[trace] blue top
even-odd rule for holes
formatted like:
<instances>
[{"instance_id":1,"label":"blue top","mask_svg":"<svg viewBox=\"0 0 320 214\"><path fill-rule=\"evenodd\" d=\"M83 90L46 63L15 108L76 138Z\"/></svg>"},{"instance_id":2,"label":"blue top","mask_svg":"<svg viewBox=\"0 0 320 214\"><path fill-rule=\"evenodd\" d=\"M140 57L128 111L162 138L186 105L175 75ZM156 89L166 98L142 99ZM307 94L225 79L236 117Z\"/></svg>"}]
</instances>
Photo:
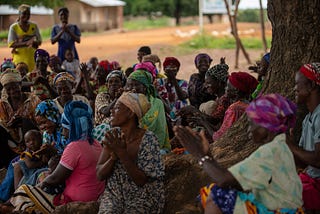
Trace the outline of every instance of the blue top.
<instances>
[{"instance_id":1,"label":"blue top","mask_svg":"<svg viewBox=\"0 0 320 214\"><path fill-rule=\"evenodd\" d=\"M302 129L302 133L299 144L300 147L307 151L314 151L315 149L315 144L320 143L320 103L312 113L309 112L306 116L303 122ZM309 176L313 178L320 178L320 169L309 165L306 171Z\"/></svg>"},{"instance_id":2,"label":"blue top","mask_svg":"<svg viewBox=\"0 0 320 214\"><path fill-rule=\"evenodd\" d=\"M64 32L58 40L58 57L61 59L62 63L65 59L64 54L66 49L70 48L73 51L75 60L76 59L79 59L77 51L75 47L75 40L73 40L69 33ZM81 34L80 30L76 25L68 24L68 27L71 33L72 31L76 36L81 36ZM59 25L55 25L52 30L51 35L51 39L53 39L61 30L61 26Z\"/></svg>"}]
</instances>

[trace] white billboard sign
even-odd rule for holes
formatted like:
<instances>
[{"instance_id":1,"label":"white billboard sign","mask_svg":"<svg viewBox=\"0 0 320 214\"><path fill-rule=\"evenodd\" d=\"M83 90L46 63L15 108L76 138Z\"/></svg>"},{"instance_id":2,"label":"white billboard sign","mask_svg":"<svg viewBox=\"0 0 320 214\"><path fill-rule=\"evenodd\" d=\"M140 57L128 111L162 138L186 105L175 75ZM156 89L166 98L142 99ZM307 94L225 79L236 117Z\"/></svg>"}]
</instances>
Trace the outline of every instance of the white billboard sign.
<instances>
[{"instance_id":1,"label":"white billboard sign","mask_svg":"<svg viewBox=\"0 0 320 214\"><path fill-rule=\"evenodd\" d=\"M227 14L226 6L225 5L224 0L202 0L203 2L203 14Z\"/></svg>"}]
</instances>

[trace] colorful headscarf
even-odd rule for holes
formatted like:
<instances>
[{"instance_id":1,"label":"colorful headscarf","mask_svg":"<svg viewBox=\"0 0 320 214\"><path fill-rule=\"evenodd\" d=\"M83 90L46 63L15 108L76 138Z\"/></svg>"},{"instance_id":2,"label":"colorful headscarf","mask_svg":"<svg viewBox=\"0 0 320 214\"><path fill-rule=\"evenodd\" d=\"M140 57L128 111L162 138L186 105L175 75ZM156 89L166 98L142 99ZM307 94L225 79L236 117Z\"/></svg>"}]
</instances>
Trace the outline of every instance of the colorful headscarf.
<instances>
[{"instance_id":1,"label":"colorful headscarf","mask_svg":"<svg viewBox=\"0 0 320 214\"><path fill-rule=\"evenodd\" d=\"M156 91L153 84L153 79L150 73L145 71L146 70L136 70L129 75L128 79L132 79L137 81L143 84L147 89L147 96L151 96L156 97Z\"/></svg>"},{"instance_id":2,"label":"colorful headscarf","mask_svg":"<svg viewBox=\"0 0 320 214\"><path fill-rule=\"evenodd\" d=\"M119 98L116 102L120 102L126 106L133 112L137 115L138 119L140 119L147 113L151 106L146 96L145 95L140 93L124 92Z\"/></svg>"},{"instance_id":3,"label":"colorful headscarf","mask_svg":"<svg viewBox=\"0 0 320 214\"><path fill-rule=\"evenodd\" d=\"M69 102L65 105L61 120L62 126L63 127L69 130L69 138L70 142L80 140L88 140L91 145L93 143L93 139L92 134L93 124L92 120L93 114L91 107L81 101L72 101L70 102Z\"/></svg>"},{"instance_id":4,"label":"colorful headscarf","mask_svg":"<svg viewBox=\"0 0 320 214\"><path fill-rule=\"evenodd\" d=\"M17 70L13 69L6 69L5 71L0 74L0 82L2 86L4 86L9 83L14 82L21 82L22 80L20 73Z\"/></svg>"},{"instance_id":5,"label":"colorful headscarf","mask_svg":"<svg viewBox=\"0 0 320 214\"><path fill-rule=\"evenodd\" d=\"M199 66L199 61L201 58L205 58L208 59L209 63L213 62L212 61L212 59L208 54L204 53L199 53L201 54L198 54L195 58L194 62L197 68L198 64Z\"/></svg>"},{"instance_id":6,"label":"colorful headscarf","mask_svg":"<svg viewBox=\"0 0 320 214\"><path fill-rule=\"evenodd\" d=\"M115 61L113 61L110 63L112 67L112 70L121 70L121 66L120 66L119 62Z\"/></svg>"},{"instance_id":7,"label":"colorful headscarf","mask_svg":"<svg viewBox=\"0 0 320 214\"><path fill-rule=\"evenodd\" d=\"M13 63L11 58L4 58L4 60L2 64L1 65L1 71L4 71L8 68L13 69L15 68L14 63Z\"/></svg>"},{"instance_id":8,"label":"colorful headscarf","mask_svg":"<svg viewBox=\"0 0 320 214\"><path fill-rule=\"evenodd\" d=\"M21 4L18 8L19 13L22 13L26 11L30 11L30 6L26 4Z\"/></svg>"},{"instance_id":9,"label":"colorful headscarf","mask_svg":"<svg viewBox=\"0 0 320 214\"><path fill-rule=\"evenodd\" d=\"M75 79L73 75L68 72L60 72L62 73L58 73L54 79L53 84L55 85L60 82L63 81L67 80L68 81L72 82L73 84L75 81Z\"/></svg>"},{"instance_id":10,"label":"colorful headscarf","mask_svg":"<svg viewBox=\"0 0 320 214\"><path fill-rule=\"evenodd\" d=\"M296 118L296 110L297 108L295 104L288 99L278 94L270 94L261 96L255 100L250 103L246 110L248 116L254 123L267 129L270 131L278 133L282 133L286 132L290 128L294 127Z\"/></svg>"},{"instance_id":11,"label":"colorful headscarf","mask_svg":"<svg viewBox=\"0 0 320 214\"><path fill-rule=\"evenodd\" d=\"M122 86L124 86L126 82L126 78L122 71L118 70L113 70L112 72L108 74L106 78L106 82L108 82L109 79L113 77L117 77L120 78Z\"/></svg>"},{"instance_id":12,"label":"colorful headscarf","mask_svg":"<svg viewBox=\"0 0 320 214\"><path fill-rule=\"evenodd\" d=\"M112 65L108 60L103 60L99 62L99 67L103 68L105 72L109 73L109 72L113 70Z\"/></svg>"},{"instance_id":13,"label":"colorful headscarf","mask_svg":"<svg viewBox=\"0 0 320 214\"><path fill-rule=\"evenodd\" d=\"M320 85L320 63L316 62L308 64L305 64L299 69L301 73L309 79L313 81L318 85Z\"/></svg>"},{"instance_id":14,"label":"colorful headscarf","mask_svg":"<svg viewBox=\"0 0 320 214\"><path fill-rule=\"evenodd\" d=\"M178 67L179 70L180 66L180 63L178 59L174 57L166 57L163 63L163 66L164 68L168 66L169 65L174 65Z\"/></svg>"},{"instance_id":15,"label":"colorful headscarf","mask_svg":"<svg viewBox=\"0 0 320 214\"><path fill-rule=\"evenodd\" d=\"M35 116L43 116L54 123L58 125L61 123L61 115L58 108L53 100L46 100L41 102L37 105L37 106L35 110Z\"/></svg>"},{"instance_id":16,"label":"colorful headscarf","mask_svg":"<svg viewBox=\"0 0 320 214\"><path fill-rule=\"evenodd\" d=\"M155 65L151 62L143 62L136 64L134 67L134 71L139 70L144 70L148 72L152 75L153 79L155 79L157 75L157 70Z\"/></svg>"},{"instance_id":17,"label":"colorful headscarf","mask_svg":"<svg viewBox=\"0 0 320 214\"><path fill-rule=\"evenodd\" d=\"M219 81L226 83L228 79L229 74L228 73L229 66L226 64L219 64L215 65L209 69L208 70L205 74L213 78L218 80Z\"/></svg>"},{"instance_id":18,"label":"colorful headscarf","mask_svg":"<svg viewBox=\"0 0 320 214\"><path fill-rule=\"evenodd\" d=\"M270 53L269 52L265 54L262 58L269 64L270 64Z\"/></svg>"},{"instance_id":19,"label":"colorful headscarf","mask_svg":"<svg viewBox=\"0 0 320 214\"><path fill-rule=\"evenodd\" d=\"M245 72L233 72L229 77L228 79L231 84L239 90L247 94L251 94L256 88L258 84L258 81L254 77L249 74Z\"/></svg>"},{"instance_id":20,"label":"colorful headscarf","mask_svg":"<svg viewBox=\"0 0 320 214\"><path fill-rule=\"evenodd\" d=\"M40 56L42 56L46 58L48 64L50 60L50 58L49 54L46 50L42 49L37 49L34 54L34 61L36 61L36 59Z\"/></svg>"}]
</instances>

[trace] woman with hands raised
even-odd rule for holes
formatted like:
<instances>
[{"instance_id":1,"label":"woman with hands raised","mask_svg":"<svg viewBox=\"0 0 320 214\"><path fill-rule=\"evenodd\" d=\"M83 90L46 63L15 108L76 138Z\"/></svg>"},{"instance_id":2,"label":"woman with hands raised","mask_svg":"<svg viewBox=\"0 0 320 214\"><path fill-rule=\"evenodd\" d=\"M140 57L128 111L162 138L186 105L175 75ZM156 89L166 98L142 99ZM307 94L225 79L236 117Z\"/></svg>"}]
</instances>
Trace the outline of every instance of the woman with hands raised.
<instances>
[{"instance_id":1,"label":"woman with hands raised","mask_svg":"<svg viewBox=\"0 0 320 214\"><path fill-rule=\"evenodd\" d=\"M220 166L214 158L208 156L209 146L203 131L199 134L193 131L188 127L178 126L174 127L175 134L184 147L194 156L198 159L199 163L212 179L214 183L201 189L201 196L202 204L205 209L205 213L221 213L225 214L234 213L303 213L300 208L302 205L302 185L297 174L293 156L289 148L286 143L287 138L286 133L295 125L295 120L296 106L289 100L277 94L271 94L260 97L252 102L246 109L246 113L249 119L249 126L248 133L253 142L261 146L248 157L242 161L227 169Z\"/></svg>"},{"instance_id":2,"label":"woman with hands raised","mask_svg":"<svg viewBox=\"0 0 320 214\"><path fill-rule=\"evenodd\" d=\"M124 92L119 98L111 112L111 124L114 128L107 132L103 141L103 150L97 165L97 176L99 180L106 180L106 188L100 204L99 213L161 213L164 205L164 166L160 154L160 149L158 141L154 133L145 130L139 127L139 121L150 108L150 104L146 96L142 94L128 92Z\"/></svg>"}]
</instances>

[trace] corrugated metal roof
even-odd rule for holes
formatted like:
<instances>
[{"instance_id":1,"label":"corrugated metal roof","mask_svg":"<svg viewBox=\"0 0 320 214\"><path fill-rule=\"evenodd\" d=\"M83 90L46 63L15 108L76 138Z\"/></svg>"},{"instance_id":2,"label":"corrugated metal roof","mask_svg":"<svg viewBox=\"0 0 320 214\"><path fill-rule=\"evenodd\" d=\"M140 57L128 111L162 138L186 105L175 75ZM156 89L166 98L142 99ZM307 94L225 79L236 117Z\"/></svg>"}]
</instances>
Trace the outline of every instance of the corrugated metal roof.
<instances>
[{"instance_id":1,"label":"corrugated metal roof","mask_svg":"<svg viewBox=\"0 0 320 214\"><path fill-rule=\"evenodd\" d=\"M55 12L53 10L42 6L31 6L31 16L32 14L39 15L51 15ZM18 13L18 9L16 8L14 8L8 5L0 5L0 15L17 15Z\"/></svg>"},{"instance_id":2,"label":"corrugated metal roof","mask_svg":"<svg viewBox=\"0 0 320 214\"><path fill-rule=\"evenodd\" d=\"M81 0L79 1L89 5L93 7L97 7L114 6L124 6L126 3L122 1L118 0Z\"/></svg>"}]
</instances>

